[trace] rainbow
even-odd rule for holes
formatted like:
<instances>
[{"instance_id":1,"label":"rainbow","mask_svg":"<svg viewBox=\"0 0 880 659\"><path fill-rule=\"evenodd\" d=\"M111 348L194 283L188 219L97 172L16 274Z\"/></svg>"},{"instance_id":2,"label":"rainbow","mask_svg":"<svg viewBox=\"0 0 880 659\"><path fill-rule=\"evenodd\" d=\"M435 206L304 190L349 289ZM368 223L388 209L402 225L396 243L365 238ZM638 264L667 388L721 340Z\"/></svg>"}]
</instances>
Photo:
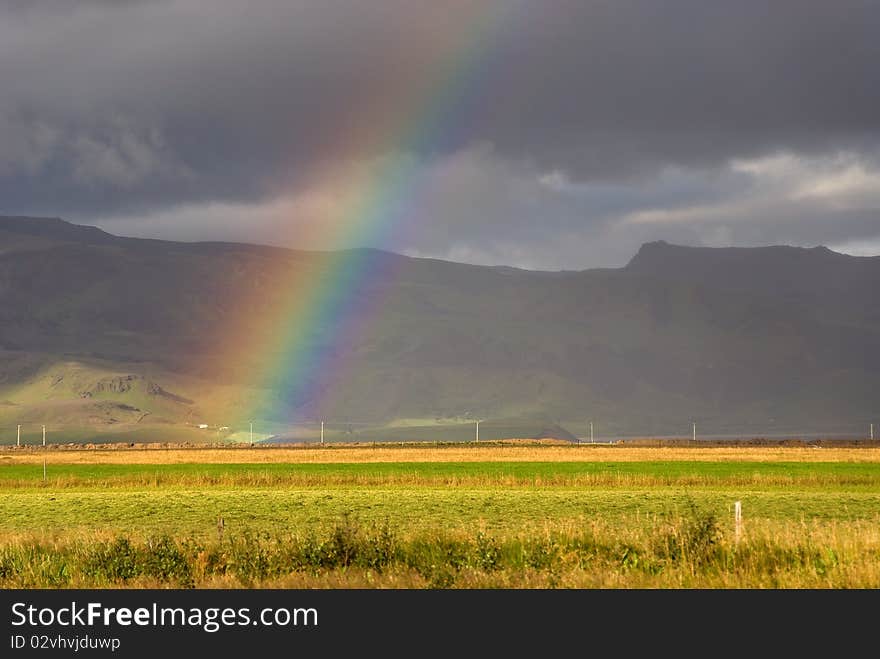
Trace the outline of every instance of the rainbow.
<instances>
[{"instance_id":1,"label":"rainbow","mask_svg":"<svg viewBox=\"0 0 880 659\"><path fill-rule=\"evenodd\" d=\"M486 93L484 87L502 56L502 36L510 31L518 1L465 2L468 19L456 32L440 30L432 48L434 69L395 86L390 98L386 88L374 108L358 108L358 118L339 138L322 162L343 162L348 154L378 153L406 155L377 159L370 167L355 161L341 176L337 166L332 172L317 168L299 179L301 189L320 189L328 180L348 182L336 191L336 203L319 226L308 235L287 236L289 243L331 245L330 250L307 276L301 270L284 281L283 301L255 333L252 327L231 327L225 337L229 347L221 353L245 352L256 356L261 382L260 391L270 392L238 410L237 425L247 420L278 418L279 406L320 398L329 378L348 366L338 355L338 347L346 345L378 311L379 302L368 302L363 294L369 285L395 276L392 262L366 250L342 251L347 246L378 246L389 250L406 232L408 219L417 215L419 188L417 169L409 156L428 153L443 146L444 140L454 139Z\"/></svg>"}]
</instances>

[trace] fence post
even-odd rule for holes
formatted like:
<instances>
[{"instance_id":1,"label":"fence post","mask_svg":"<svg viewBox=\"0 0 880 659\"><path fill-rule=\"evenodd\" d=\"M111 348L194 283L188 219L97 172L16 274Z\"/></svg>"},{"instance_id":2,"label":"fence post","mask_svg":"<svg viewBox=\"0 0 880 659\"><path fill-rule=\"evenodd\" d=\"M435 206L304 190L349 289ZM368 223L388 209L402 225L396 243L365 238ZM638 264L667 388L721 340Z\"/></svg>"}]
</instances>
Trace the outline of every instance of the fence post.
<instances>
[{"instance_id":1,"label":"fence post","mask_svg":"<svg viewBox=\"0 0 880 659\"><path fill-rule=\"evenodd\" d=\"M742 512L741 501L736 501L734 504L735 532L735 543L738 545L740 541L742 533Z\"/></svg>"}]
</instances>

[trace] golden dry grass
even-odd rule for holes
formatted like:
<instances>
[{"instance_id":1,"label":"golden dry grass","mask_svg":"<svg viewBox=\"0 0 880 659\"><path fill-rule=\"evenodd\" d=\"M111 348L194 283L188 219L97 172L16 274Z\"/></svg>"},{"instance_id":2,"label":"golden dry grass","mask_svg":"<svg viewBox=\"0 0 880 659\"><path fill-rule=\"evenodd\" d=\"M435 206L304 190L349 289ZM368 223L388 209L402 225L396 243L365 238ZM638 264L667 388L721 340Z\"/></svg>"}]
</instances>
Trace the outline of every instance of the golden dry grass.
<instances>
[{"instance_id":1,"label":"golden dry grass","mask_svg":"<svg viewBox=\"0 0 880 659\"><path fill-rule=\"evenodd\" d=\"M194 588L446 588L663 588L768 589L877 588L880 583L880 528L868 521L841 523L756 521L748 524L739 542L726 527L703 557L693 553L669 554L669 547L698 550L700 545L687 537L688 520L672 518L645 525L609 526L597 518L581 524L554 523L538 528L487 535L488 547L499 549L489 565L485 565L473 532L449 530L436 537L403 532L395 537L396 559L372 568L362 565L281 567L280 574L269 570L262 578L241 570L249 563L232 561L219 573L210 569L206 549L221 550L219 545L206 546L188 557ZM7 555L27 563L28 568L8 577L5 587L122 588L175 588L175 581L142 574L124 582L104 582L78 568L88 563L100 542L111 542L115 536L100 533L63 536L52 534L11 536L4 544ZM289 539L278 545L269 537L256 537L246 546L268 560L291 544ZM444 562L444 552L430 549L434 540L456 543L468 553L456 562ZM52 562L54 553L69 566L62 584L45 581L56 574L41 561ZM42 544L42 552L33 553L34 542ZM551 550L544 555L534 553L541 546ZM540 558L535 564L526 559L527 555ZM226 544L227 558L236 553Z\"/></svg>"},{"instance_id":2,"label":"golden dry grass","mask_svg":"<svg viewBox=\"0 0 880 659\"><path fill-rule=\"evenodd\" d=\"M880 449L873 447L758 446L678 447L653 447L618 445L527 445L511 443L490 445L432 446L409 445L393 446L258 447L215 447L73 448L65 449L34 447L0 449L0 464L41 464L44 459L51 464L168 464L191 463L219 464L436 462L490 462L505 461L550 462L697 461L812 462L880 462Z\"/></svg>"}]
</instances>

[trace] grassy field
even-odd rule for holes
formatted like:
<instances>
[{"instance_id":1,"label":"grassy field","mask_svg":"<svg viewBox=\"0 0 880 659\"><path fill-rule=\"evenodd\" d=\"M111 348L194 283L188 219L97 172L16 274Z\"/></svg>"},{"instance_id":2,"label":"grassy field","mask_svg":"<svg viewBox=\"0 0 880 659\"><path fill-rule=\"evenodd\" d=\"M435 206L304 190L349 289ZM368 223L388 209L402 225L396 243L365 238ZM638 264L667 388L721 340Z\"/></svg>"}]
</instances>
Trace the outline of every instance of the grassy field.
<instances>
[{"instance_id":1,"label":"grassy field","mask_svg":"<svg viewBox=\"0 0 880 659\"><path fill-rule=\"evenodd\" d=\"M880 451L873 448L731 447L661 448L487 443L482 445L287 448L47 450L36 449L0 451L0 587L162 587L400 587L753 588L880 588ZM743 522L738 528L733 517L734 501L742 502Z\"/></svg>"}]
</instances>

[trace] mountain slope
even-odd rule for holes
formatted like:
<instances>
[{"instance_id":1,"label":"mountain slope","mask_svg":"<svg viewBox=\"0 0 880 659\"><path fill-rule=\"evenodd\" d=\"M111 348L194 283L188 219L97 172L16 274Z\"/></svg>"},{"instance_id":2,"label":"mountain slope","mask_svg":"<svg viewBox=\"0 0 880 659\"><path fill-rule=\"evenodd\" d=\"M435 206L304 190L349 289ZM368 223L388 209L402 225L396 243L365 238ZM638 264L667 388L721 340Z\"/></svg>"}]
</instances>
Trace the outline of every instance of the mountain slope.
<instances>
[{"instance_id":1,"label":"mountain slope","mask_svg":"<svg viewBox=\"0 0 880 659\"><path fill-rule=\"evenodd\" d=\"M880 407L875 378L880 362L880 258L851 257L822 248L691 248L659 243L646 243L625 268L574 272L537 272L409 258L370 249L328 254L229 243L182 243L124 238L54 219L0 218L0 423L10 423L30 405L32 418L65 408L110 403L131 407L83 413L84 422L104 429L107 416L127 425L138 415L174 426L206 417L221 425L223 416L250 400L275 398L276 424L303 417L388 423L396 419L523 418L558 421L582 435L592 419L603 433L686 434L695 420L703 432L771 433L775 431L860 432ZM356 299L358 333L320 348L336 365L295 400L286 391L262 391L260 354L245 347L233 359L221 349L230 326L251 323L255 337L297 277L320 278L342 260L356 260L378 276L362 284ZM84 389L47 388L45 383L58 375L71 379L76 370L92 374ZM101 390L101 401L80 395L103 381L135 383L125 391ZM316 348L333 335L332 327L316 327L311 340ZM57 412L72 425L77 413Z\"/></svg>"}]
</instances>

